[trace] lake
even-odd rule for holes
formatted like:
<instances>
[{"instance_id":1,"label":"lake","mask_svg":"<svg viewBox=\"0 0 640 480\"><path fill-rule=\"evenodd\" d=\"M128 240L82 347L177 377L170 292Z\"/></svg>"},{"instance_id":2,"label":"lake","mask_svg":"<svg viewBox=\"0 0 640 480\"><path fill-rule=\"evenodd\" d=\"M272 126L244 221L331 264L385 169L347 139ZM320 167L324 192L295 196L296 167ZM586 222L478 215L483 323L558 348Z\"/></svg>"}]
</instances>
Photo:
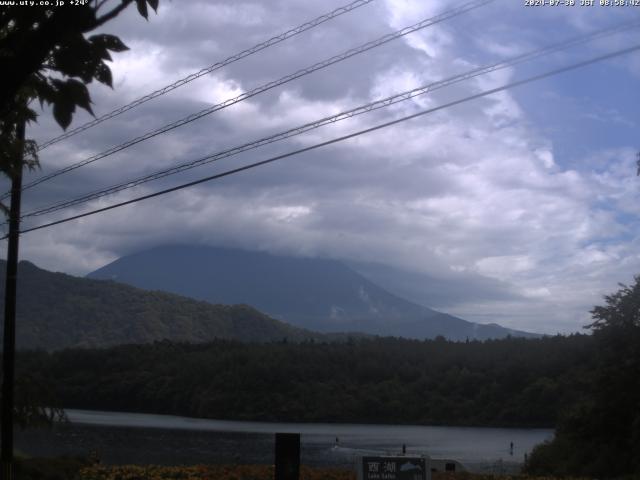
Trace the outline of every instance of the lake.
<instances>
[{"instance_id":1,"label":"lake","mask_svg":"<svg viewBox=\"0 0 640 480\"><path fill-rule=\"evenodd\" d=\"M292 432L301 434L301 459L304 464L315 466L351 466L356 456L361 455L400 452L404 443L408 454L427 454L435 458L448 458L460 461L472 471L515 471L535 445L552 438L554 431L547 429L525 429L346 424L314 424L251 422L202 419L163 415L75 410L66 410L70 423L55 425L49 430L33 429L16 433L16 448L25 453L42 456L80 454L96 451L104 463L122 464L131 463L178 464L209 463L246 463L273 464L274 432ZM509 450L512 441L514 445L513 453Z\"/></svg>"}]
</instances>

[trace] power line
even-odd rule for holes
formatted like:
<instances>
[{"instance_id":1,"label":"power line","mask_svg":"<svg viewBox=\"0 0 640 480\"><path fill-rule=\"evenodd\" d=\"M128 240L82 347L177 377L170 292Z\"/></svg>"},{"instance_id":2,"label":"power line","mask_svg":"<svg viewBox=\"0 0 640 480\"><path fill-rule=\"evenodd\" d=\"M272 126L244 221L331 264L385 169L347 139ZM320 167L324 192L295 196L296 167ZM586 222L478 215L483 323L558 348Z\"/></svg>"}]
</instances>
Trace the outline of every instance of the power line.
<instances>
[{"instance_id":1,"label":"power line","mask_svg":"<svg viewBox=\"0 0 640 480\"><path fill-rule=\"evenodd\" d=\"M26 233L54 226L128 205L177 191L271 163L286 158L317 149L369 133L419 117L428 114L509 89L523 85L598 62L634 52L640 50L640 45L634 46L553 70L476 94L410 115L346 135L253 163L163 190L94 210L23 230L19 233ZM7 239L6 235L1 239Z\"/></svg>"},{"instance_id":2,"label":"power line","mask_svg":"<svg viewBox=\"0 0 640 480\"><path fill-rule=\"evenodd\" d=\"M399 103L472 78L512 66L598 39L640 26L640 21L635 21L622 24L592 32L586 35L576 37L513 57L508 60L473 69L463 73L378 100L266 137L228 149L211 154L201 158L159 171L72 199L61 202L24 214L22 219L51 213L77 205L141 185L145 183L172 175L226 158L304 133L317 128Z\"/></svg>"},{"instance_id":3,"label":"power line","mask_svg":"<svg viewBox=\"0 0 640 480\"><path fill-rule=\"evenodd\" d=\"M258 44L202 69L183 78L169 85L154 91L131 102L47 141L37 147L39 152L49 146L82 132L151 100L167 93L212 72L284 41L342 15L372 2L375 0L356 0L350 4L340 7Z\"/></svg>"},{"instance_id":4,"label":"power line","mask_svg":"<svg viewBox=\"0 0 640 480\"><path fill-rule=\"evenodd\" d=\"M398 38L464 13L489 3L495 0L474 0L458 7L422 21L354 48L283 77L279 79L255 88L249 91L186 117L111 148L103 152L44 176L24 185L23 190L30 188L50 179L106 157L146 140L192 122L217 111L240 102L281 85L329 66L387 43Z\"/></svg>"},{"instance_id":5,"label":"power line","mask_svg":"<svg viewBox=\"0 0 640 480\"><path fill-rule=\"evenodd\" d=\"M473 0L437 16L426 19L413 25L383 36L377 39L346 51L340 54L293 73L210 107L123 143L91 157L58 170L25 184L22 188L23 191L63 174L99 160L154 137L199 119L205 116L250 98L281 85L352 57L414 32L441 22L492 2L496 0ZM7 198L5 193L0 199Z\"/></svg>"}]
</instances>

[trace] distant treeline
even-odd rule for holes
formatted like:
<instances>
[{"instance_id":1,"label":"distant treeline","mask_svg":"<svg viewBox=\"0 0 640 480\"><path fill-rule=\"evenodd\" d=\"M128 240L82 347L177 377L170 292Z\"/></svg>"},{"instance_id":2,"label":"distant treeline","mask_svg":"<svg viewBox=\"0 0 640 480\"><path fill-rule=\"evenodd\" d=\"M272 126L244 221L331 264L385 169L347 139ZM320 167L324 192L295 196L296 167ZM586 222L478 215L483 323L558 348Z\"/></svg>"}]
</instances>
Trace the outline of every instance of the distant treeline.
<instances>
[{"instance_id":1,"label":"distant treeline","mask_svg":"<svg viewBox=\"0 0 640 480\"><path fill-rule=\"evenodd\" d=\"M481 342L450 342L443 339L420 341L391 338L355 339L345 343L289 342L248 344L223 339L205 344L184 344L165 342L98 349L74 349L55 352L21 352L17 360L19 374L39 385L47 385L60 407L171 414L222 419L315 422L351 422L486 426L554 426L562 410L580 399L592 374L593 338L584 334L533 339L511 338Z\"/></svg>"}]
</instances>

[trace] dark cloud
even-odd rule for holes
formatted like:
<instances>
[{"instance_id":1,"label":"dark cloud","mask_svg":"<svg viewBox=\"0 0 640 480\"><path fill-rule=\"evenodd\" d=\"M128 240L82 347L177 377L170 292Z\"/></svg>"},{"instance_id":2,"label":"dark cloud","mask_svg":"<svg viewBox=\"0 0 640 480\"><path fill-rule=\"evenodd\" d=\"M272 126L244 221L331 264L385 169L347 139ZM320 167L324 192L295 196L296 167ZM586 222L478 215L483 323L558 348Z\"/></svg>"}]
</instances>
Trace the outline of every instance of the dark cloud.
<instances>
[{"instance_id":1,"label":"dark cloud","mask_svg":"<svg viewBox=\"0 0 640 480\"><path fill-rule=\"evenodd\" d=\"M315 255L380 265L376 279L412 299L476 321L496 321L510 327L550 332L578 330L591 304L635 271L639 263L633 248L637 212L620 209L639 200L625 169L633 166L634 152L625 139L605 153L595 150L589 162L603 158L601 170L566 166L556 152L548 130L559 126L534 122L516 93L506 92L429 115L400 125L181 192L23 236L23 256L47 268L83 274L124 254L163 243L189 243L243 247L296 255ZM552 14L549 9L527 10L510 2L496 3L423 31L241 103L51 181L25 194L25 211L269 135L378 98L458 73L517 51L574 35L588 24L606 25L617 19L599 9L594 19L586 19L582 12ZM277 0L268 3L227 1L161 2L160 14L144 21L132 10L103 28L122 37L132 51L117 55L113 67L116 88L91 87L96 112L103 113L344 3ZM450 8L450 2L377 1L278 46L234 64L42 152L43 173L47 173L364 42ZM568 55L550 58L530 67L506 70L429 94L423 97L165 179L69 211L76 213L277 155L470 95L571 59ZM42 141L61 133L46 110L29 134ZM385 275L399 271L395 282L385 282ZM91 118L81 112L74 125ZM601 49L584 48L582 56ZM594 96L593 107L605 111ZM554 92L551 80L543 88ZM45 220L64 217L60 212Z\"/></svg>"}]
</instances>

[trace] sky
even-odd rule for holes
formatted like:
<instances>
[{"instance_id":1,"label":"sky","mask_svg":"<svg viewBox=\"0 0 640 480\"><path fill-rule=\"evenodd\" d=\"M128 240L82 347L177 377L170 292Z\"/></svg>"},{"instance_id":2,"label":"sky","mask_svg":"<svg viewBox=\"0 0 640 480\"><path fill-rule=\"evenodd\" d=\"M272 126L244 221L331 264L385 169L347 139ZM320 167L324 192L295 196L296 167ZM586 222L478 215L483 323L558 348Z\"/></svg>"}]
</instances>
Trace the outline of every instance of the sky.
<instances>
[{"instance_id":1,"label":"sky","mask_svg":"<svg viewBox=\"0 0 640 480\"><path fill-rule=\"evenodd\" d=\"M397 125L178 192L22 236L20 257L48 269L82 276L128 253L163 244L190 244L235 247L287 255L334 258L374 268L382 285L412 300L471 321L551 334L583 331L591 308L640 272L639 179L636 175L640 95L640 54L636 52L437 111ZM524 0L500 0L424 29L274 89L25 191L22 208L25 212L279 132L381 98L603 28L640 18L640 7L568 6L525 6ZM132 7L101 30L118 35L131 50L113 55L114 88L91 85L94 110L98 116L342 5L348 1L257 0L161 1L159 10L145 21ZM261 52L241 60L40 152L41 170L26 176L27 182L161 126L461 4L452 0L375 0L369 4ZM640 30L635 29L462 82L395 105L132 189L79 207L25 221L25 228L114 203L328 140L599 55L640 44ZM28 126L27 137L43 142L62 133L45 106L36 124ZM87 113L78 112L71 128L91 119Z\"/></svg>"}]
</instances>

